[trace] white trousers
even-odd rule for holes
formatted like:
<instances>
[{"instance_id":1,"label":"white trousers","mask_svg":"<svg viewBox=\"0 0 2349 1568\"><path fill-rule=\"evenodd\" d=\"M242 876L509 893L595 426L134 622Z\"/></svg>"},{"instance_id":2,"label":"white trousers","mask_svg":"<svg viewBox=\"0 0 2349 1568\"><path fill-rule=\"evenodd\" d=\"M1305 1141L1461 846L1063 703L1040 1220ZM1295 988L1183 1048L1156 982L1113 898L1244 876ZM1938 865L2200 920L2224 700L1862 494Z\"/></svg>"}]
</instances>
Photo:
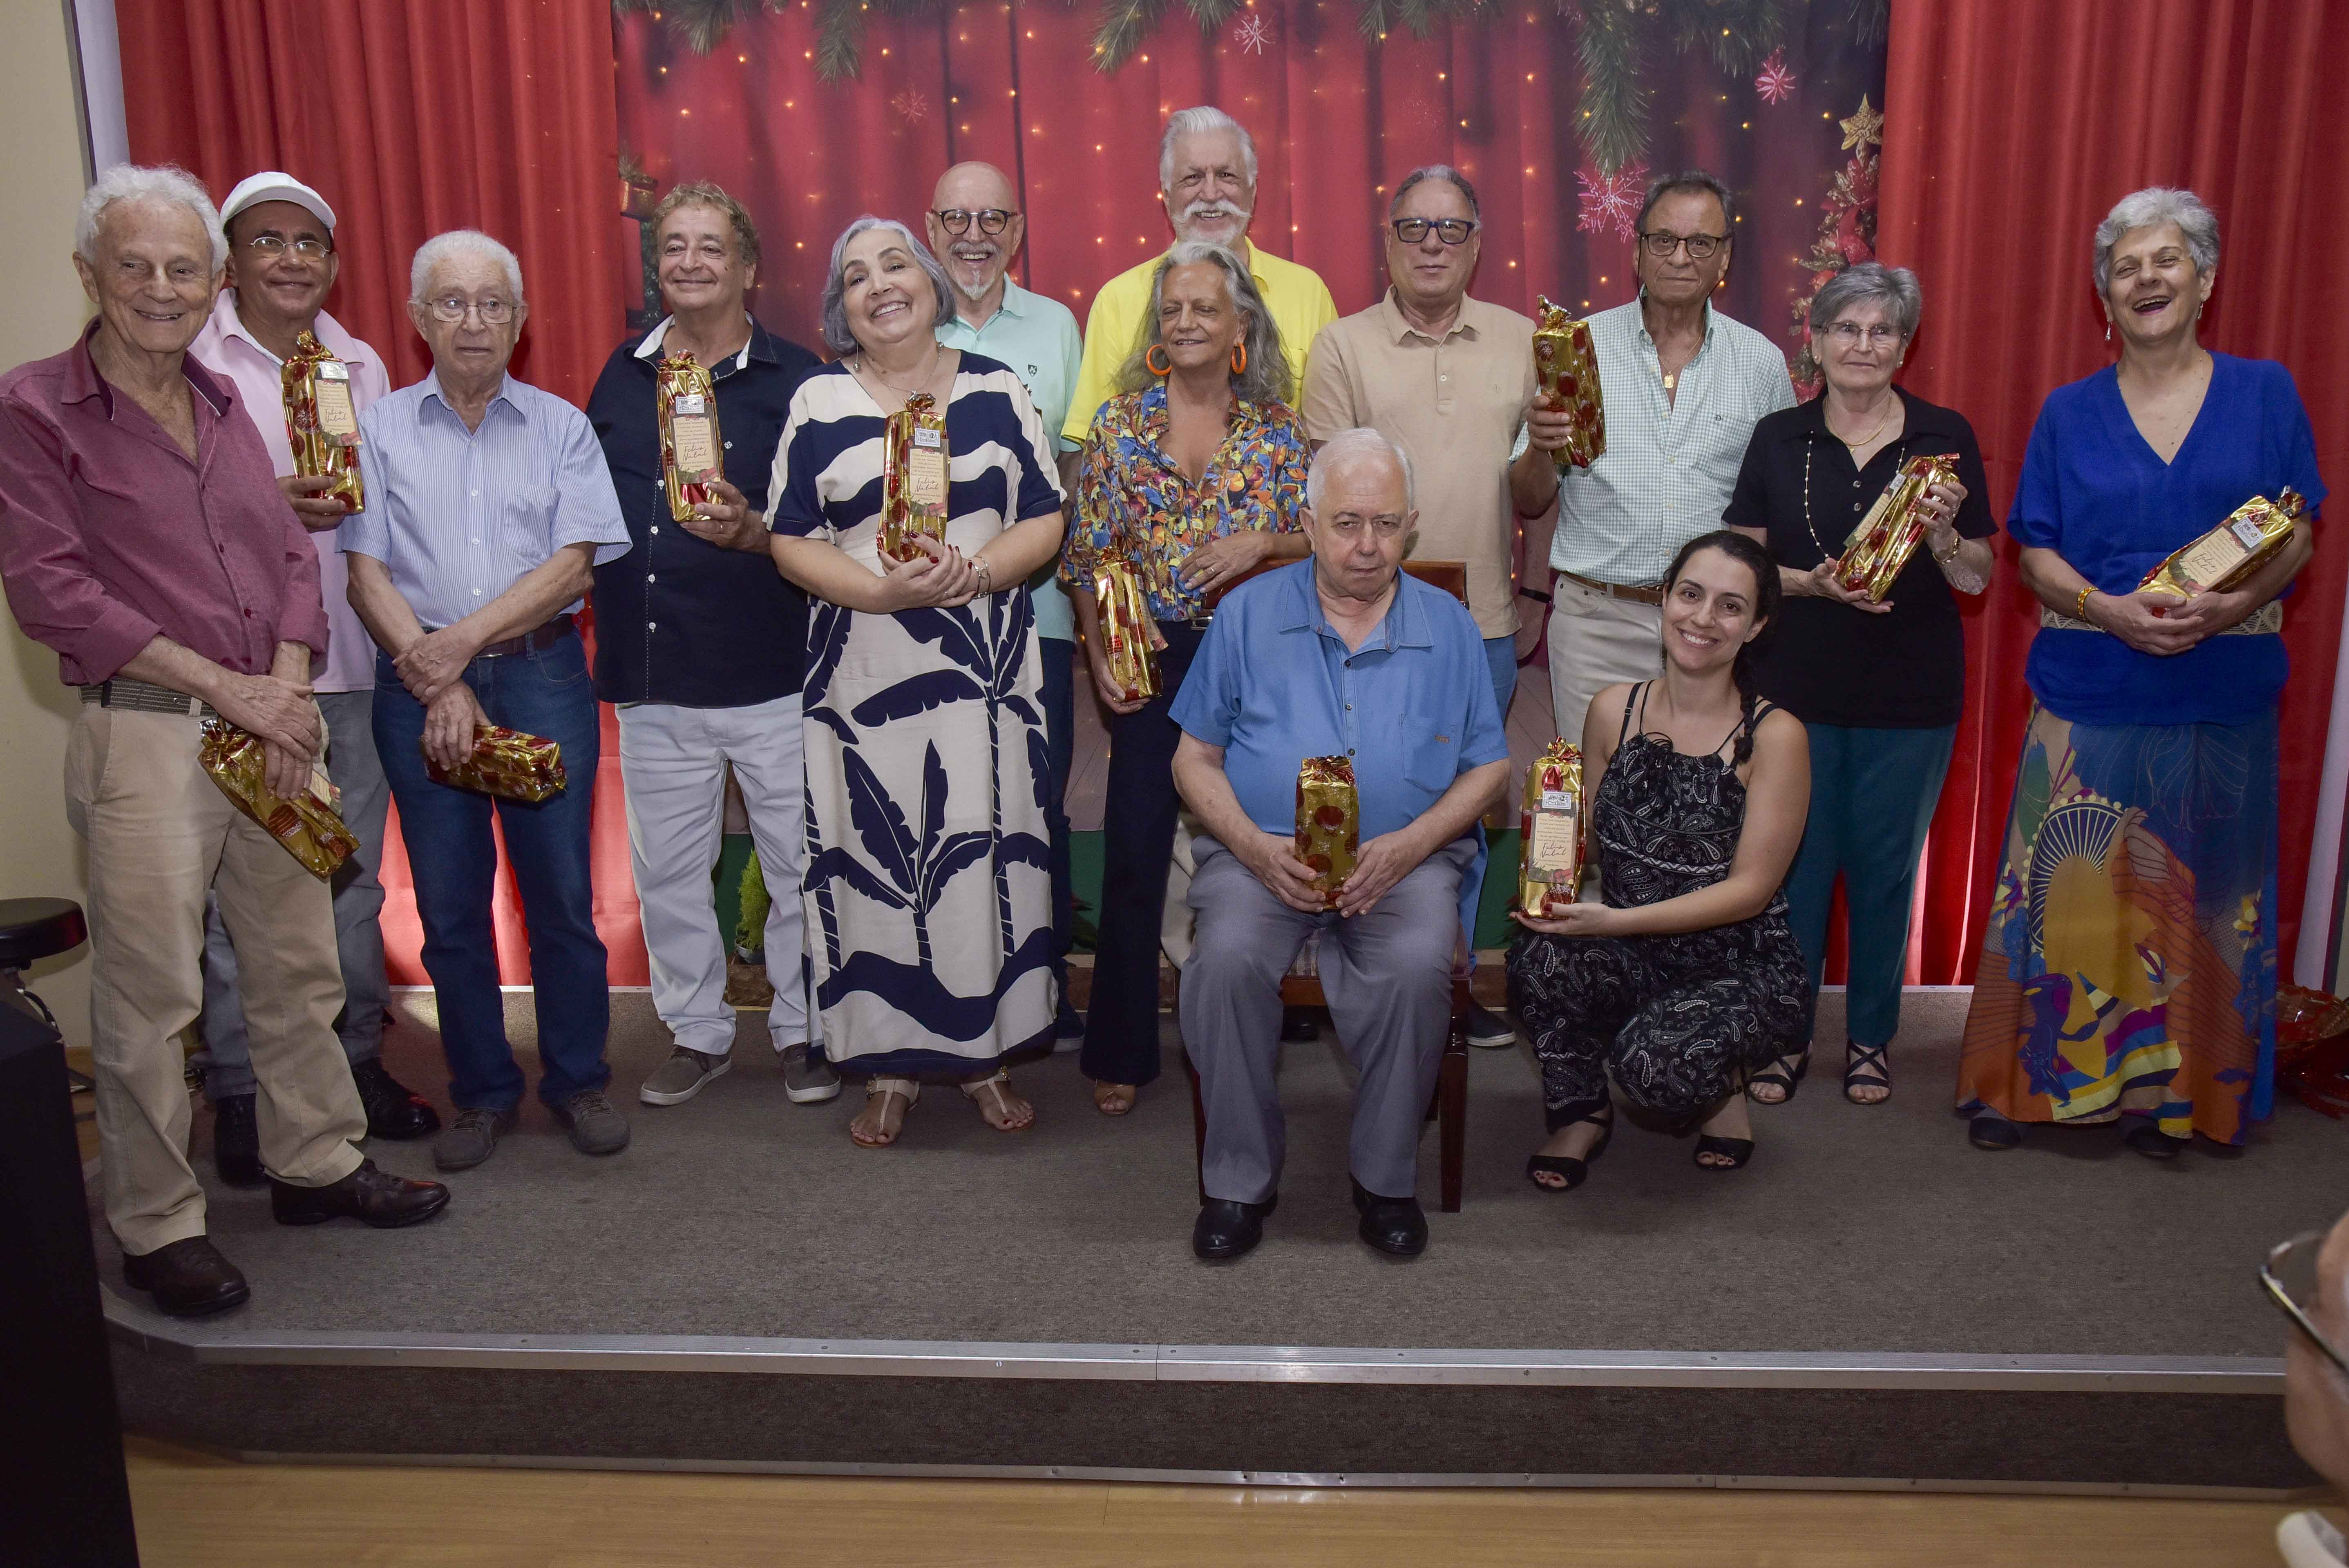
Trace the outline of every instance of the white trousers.
<instances>
[{"instance_id":1,"label":"white trousers","mask_svg":"<svg viewBox=\"0 0 2349 1568\"><path fill-rule=\"evenodd\" d=\"M1618 599L1559 574L1552 580L1553 605L1548 624L1548 665L1557 735L1569 743L1587 748L1582 730L1590 704L1599 692L1612 684L1653 679L1661 672L1661 607Z\"/></svg>"},{"instance_id":2,"label":"white trousers","mask_svg":"<svg viewBox=\"0 0 2349 1568\"><path fill-rule=\"evenodd\" d=\"M767 967L775 992L767 1024L776 1050L820 1037L803 976L804 923L800 891L805 861L805 794L801 696L795 695L740 708L705 708L647 703L621 706L617 711L632 861L657 1014L682 1046L710 1056L727 1056L735 1037L735 1015L723 1000L728 941L718 926L712 877L721 847L726 770L730 762L743 797L771 902L764 935Z\"/></svg>"}]
</instances>

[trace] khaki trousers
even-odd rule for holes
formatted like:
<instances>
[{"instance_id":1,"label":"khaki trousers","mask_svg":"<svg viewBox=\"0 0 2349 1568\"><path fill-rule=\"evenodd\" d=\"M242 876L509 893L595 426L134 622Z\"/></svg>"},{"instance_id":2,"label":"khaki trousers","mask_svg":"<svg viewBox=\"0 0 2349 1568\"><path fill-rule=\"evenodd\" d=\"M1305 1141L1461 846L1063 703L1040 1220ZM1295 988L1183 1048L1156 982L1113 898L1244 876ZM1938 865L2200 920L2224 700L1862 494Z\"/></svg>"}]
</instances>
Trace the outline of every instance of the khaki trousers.
<instances>
[{"instance_id":1,"label":"khaki trousers","mask_svg":"<svg viewBox=\"0 0 2349 1568\"><path fill-rule=\"evenodd\" d=\"M1590 704L1599 692L1612 684L1653 679L1661 670L1661 607L1613 597L1559 574L1552 581L1553 602L1547 634L1549 675L1557 735L1569 743L1583 747L1582 729Z\"/></svg>"},{"instance_id":2,"label":"khaki trousers","mask_svg":"<svg viewBox=\"0 0 2349 1568\"><path fill-rule=\"evenodd\" d=\"M367 1122L333 1024L343 1002L330 892L224 796L199 767L200 718L82 706L69 739L65 779L69 820L88 842L93 1057L108 1222L127 1253L142 1254L206 1232L205 1198L187 1159L190 1107L179 1035L200 1013L205 892L212 886L237 954L257 1092L257 1125L264 1166L279 1179L302 1187L333 1184L359 1165Z\"/></svg>"}]
</instances>

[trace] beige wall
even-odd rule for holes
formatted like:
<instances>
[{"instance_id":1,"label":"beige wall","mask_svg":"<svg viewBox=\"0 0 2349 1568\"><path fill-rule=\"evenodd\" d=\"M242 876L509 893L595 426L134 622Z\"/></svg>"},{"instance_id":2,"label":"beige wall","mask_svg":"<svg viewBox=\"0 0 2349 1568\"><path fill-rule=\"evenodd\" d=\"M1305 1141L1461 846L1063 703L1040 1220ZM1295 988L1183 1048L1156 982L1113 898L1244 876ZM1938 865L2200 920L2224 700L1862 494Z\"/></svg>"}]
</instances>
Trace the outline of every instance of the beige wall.
<instances>
[{"instance_id":1,"label":"beige wall","mask_svg":"<svg viewBox=\"0 0 2349 1568\"><path fill-rule=\"evenodd\" d=\"M0 247L0 298L9 303L0 316L0 368L54 354L70 343L72 328L86 317L86 304L70 263L74 215L84 188L81 147L63 5L57 0L13 0L5 49L0 49L0 146L9 150L11 243ZM0 654L0 898L44 895L82 899L86 884L83 849L65 820L61 787L62 757L73 696L58 683L56 655L20 634L8 616ZM59 1016L70 1044L88 1044L88 950L66 961L52 960L35 969L32 983Z\"/></svg>"}]
</instances>

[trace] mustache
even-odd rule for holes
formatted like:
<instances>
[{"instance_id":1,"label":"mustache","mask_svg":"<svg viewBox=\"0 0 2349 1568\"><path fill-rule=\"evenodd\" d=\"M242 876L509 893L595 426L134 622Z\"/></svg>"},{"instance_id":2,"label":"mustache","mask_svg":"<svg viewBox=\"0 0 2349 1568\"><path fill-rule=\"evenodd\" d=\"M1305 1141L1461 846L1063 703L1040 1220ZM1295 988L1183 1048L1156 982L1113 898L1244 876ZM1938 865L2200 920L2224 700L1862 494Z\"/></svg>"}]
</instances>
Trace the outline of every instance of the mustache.
<instances>
[{"instance_id":1,"label":"mustache","mask_svg":"<svg viewBox=\"0 0 2349 1568\"><path fill-rule=\"evenodd\" d=\"M1177 215L1179 221L1186 222L1202 218L1230 218L1245 222L1252 218L1252 210L1222 199L1195 201L1183 208Z\"/></svg>"}]
</instances>

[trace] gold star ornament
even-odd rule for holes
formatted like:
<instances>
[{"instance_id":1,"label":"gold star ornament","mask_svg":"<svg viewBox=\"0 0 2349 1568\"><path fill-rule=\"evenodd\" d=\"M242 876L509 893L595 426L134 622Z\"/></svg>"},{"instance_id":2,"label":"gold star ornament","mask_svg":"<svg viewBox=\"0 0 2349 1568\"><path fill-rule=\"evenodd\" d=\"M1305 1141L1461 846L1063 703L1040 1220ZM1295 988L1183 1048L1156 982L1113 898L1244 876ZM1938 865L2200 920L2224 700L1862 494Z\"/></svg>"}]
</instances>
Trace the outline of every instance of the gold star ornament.
<instances>
[{"instance_id":1,"label":"gold star ornament","mask_svg":"<svg viewBox=\"0 0 2349 1568\"><path fill-rule=\"evenodd\" d=\"M1853 117L1838 121L1844 134L1842 148L1847 150L1863 150L1869 143L1881 145L1884 117L1870 107L1868 98L1864 95L1857 112Z\"/></svg>"}]
</instances>

